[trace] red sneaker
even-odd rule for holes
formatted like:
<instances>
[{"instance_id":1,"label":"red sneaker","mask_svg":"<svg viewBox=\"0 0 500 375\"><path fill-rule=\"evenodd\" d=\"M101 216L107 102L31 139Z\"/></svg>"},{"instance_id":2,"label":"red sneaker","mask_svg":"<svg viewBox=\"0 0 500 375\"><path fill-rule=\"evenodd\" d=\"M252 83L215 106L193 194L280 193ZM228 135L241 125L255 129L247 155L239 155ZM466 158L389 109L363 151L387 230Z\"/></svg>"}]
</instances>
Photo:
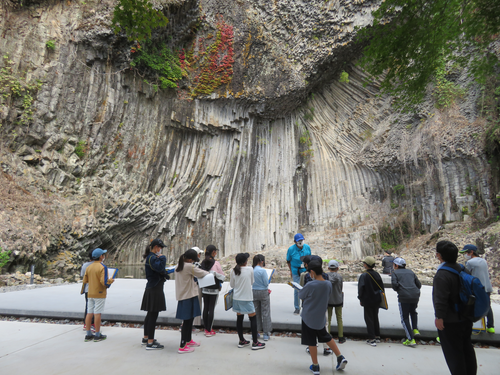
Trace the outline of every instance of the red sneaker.
<instances>
[{"instance_id":1,"label":"red sneaker","mask_svg":"<svg viewBox=\"0 0 500 375\"><path fill-rule=\"evenodd\" d=\"M199 347L200 345L200 343L198 343L193 340L192 340L186 344L186 346L193 347Z\"/></svg>"}]
</instances>

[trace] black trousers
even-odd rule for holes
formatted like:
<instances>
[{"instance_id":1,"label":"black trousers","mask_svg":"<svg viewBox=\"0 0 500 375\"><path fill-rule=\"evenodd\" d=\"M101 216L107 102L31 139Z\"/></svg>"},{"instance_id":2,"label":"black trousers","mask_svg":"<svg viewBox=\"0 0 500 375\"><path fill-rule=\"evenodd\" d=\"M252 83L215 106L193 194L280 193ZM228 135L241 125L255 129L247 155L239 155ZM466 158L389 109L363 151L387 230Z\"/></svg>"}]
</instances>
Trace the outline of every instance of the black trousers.
<instances>
[{"instance_id":1,"label":"black trousers","mask_svg":"<svg viewBox=\"0 0 500 375\"><path fill-rule=\"evenodd\" d=\"M438 334L440 338L442 350L451 375L476 375L477 371L477 363L474 348L471 341L472 327L473 323L467 320L462 322L454 323L444 322L444 330L438 330Z\"/></svg>"},{"instance_id":2,"label":"black trousers","mask_svg":"<svg viewBox=\"0 0 500 375\"><path fill-rule=\"evenodd\" d=\"M417 303L405 303L399 302L400 315L403 328L404 328L407 339L411 341L414 339L413 329L418 329L418 324L416 308L417 308ZM411 319L411 326L410 323L410 317Z\"/></svg>"},{"instance_id":3,"label":"black trousers","mask_svg":"<svg viewBox=\"0 0 500 375\"><path fill-rule=\"evenodd\" d=\"M218 295L203 294L202 296L203 300L203 319L205 330L210 331L212 330L212 328L214 317L214 312L217 299Z\"/></svg>"},{"instance_id":4,"label":"black trousers","mask_svg":"<svg viewBox=\"0 0 500 375\"><path fill-rule=\"evenodd\" d=\"M491 306L491 299L490 301L490 305L489 310L486 317L487 323L487 328L491 328L494 327L494 319L493 312ZM491 294L492 293L488 293L489 297Z\"/></svg>"},{"instance_id":5,"label":"black trousers","mask_svg":"<svg viewBox=\"0 0 500 375\"><path fill-rule=\"evenodd\" d=\"M367 328L368 337L372 340L380 336L380 328L378 315L379 313L379 305L373 306L364 306L364 318Z\"/></svg>"},{"instance_id":6,"label":"black trousers","mask_svg":"<svg viewBox=\"0 0 500 375\"><path fill-rule=\"evenodd\" d=\"M159 312L147 312L147 314L144 321L144 336L147 336L149 340L154 340L156 322L159 314Z\"/></svg>"}]
</instances>

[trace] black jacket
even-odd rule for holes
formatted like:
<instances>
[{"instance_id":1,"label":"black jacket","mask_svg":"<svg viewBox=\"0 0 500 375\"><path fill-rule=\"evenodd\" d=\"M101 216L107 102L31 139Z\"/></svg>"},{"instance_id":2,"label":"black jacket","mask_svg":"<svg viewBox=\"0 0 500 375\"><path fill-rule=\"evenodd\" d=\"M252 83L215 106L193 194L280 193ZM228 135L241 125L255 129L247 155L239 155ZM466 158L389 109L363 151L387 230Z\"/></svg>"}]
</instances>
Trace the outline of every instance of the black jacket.
<instances>
[{"instance_id":1,"label":"black jacket","mask_svg":"<svg viewBox=\"0 0 500 375\"><path fill-rule=\"evenodd\" d=\"M362 306L375 306L379 305L381 301L381 297L380 290L385 290L381 277L379 273L375 271L370 269L361 275L358 282L358 298L360 301ZM374 281L371 276L376 280Z\"/></svg>"},{"instance_id":2,"label":"black jacket","mask_svg":"<svg viewBox=\"0 0 500 375\"><path fill-rule=\"evenodd\" d=\"M435 313L435 317L438 319L442 319L446 322L455 323L465 320L460 317L456 310L455 306L459 303L460 283L459 276L447 270L438 269L433 281L433 290L432 294ZM445 263L444 265L454 269L460 272L462 267L457 263Z\"/></svg>"},{"instance_id":3,"label":"black jacket","mask_svg":"<svg viewBox=\"0 0 500 375\"><path fill-rule=\"evenodd\" d=\"M154 253L150 252L145 260L145 270L147 282L146 289L150 289L156 286L161 282L163 283L167 277L167 273L165 268L166 264L166 259L165 255L158 256Z\"/></svg>"}]
</instances>

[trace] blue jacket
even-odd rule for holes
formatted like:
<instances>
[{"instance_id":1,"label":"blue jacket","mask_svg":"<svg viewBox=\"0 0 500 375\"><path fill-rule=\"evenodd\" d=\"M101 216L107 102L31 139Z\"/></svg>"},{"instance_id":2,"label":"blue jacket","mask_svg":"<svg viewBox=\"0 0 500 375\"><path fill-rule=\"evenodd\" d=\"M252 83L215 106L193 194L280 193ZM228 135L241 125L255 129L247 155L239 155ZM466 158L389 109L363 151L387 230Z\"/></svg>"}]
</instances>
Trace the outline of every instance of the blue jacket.
<instances>
[{"instance_id":1,"label":"blue jacket","mask_svg":"<svg viewBox=\"0 0 500 375\"><path fill-rule=\"evenodd\" d=\"M167 273L165 268L167 259L164 254L158 257L155 253L150 252L145 261L145 270L147 282L146 289L152 288L158 285L159 282L164 282Z\"/></svg>"}]
</instances>

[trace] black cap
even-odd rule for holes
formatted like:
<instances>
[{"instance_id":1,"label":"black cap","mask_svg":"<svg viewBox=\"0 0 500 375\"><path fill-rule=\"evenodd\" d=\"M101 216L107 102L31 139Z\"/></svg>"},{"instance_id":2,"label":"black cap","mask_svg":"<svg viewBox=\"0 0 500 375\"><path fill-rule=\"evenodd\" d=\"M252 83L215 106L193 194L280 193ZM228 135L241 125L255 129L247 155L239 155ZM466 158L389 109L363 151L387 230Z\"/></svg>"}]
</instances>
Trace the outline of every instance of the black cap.
<instances>
[{"instance_id":1,"label":"black cap","mask_svg":"<svg viewBox=\"0 0 500 375\"><path fill-rule=\"evenodd\" d=\"M150 247L153 248L156 246L159 246L163 248L166 247L166 246L161 239L157 238L158 239L155 239L151 242Z\"/></svg>"},{"instance_id":2,"label":"black cap","mask_svg":"<svg viewBox=\"0 0 500 375\"><path fill-rule=\"evenodd\" d=\"M244 264L250 256L249 253L240 253L236 255L235 259L237 264Z\"/></svg>"}]
</instances>

